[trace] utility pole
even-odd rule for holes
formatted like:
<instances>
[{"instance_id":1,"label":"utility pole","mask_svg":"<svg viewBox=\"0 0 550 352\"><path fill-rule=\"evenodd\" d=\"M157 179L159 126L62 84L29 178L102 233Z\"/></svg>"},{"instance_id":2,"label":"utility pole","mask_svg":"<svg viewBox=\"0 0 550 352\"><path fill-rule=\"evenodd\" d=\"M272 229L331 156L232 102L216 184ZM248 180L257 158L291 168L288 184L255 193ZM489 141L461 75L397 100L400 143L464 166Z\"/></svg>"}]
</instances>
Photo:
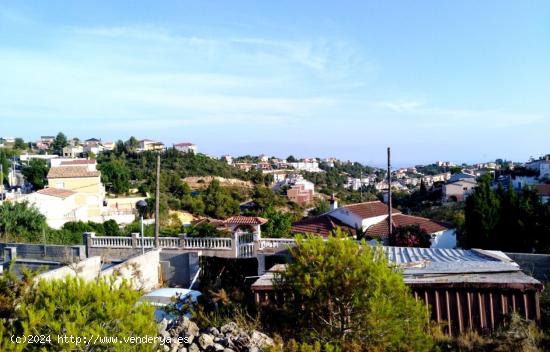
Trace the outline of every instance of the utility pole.
<instances>
[{"instance_id":1,"label":"utility pole","mask_svg":"<svg viewBox=\"0 0 550 352\"><path fill-rule=\"evenodd\" d=\"M391 150L389 146L387 149L387 163L388 161L387 169L388 177L387 175L388 189L388 233L391 237L392 233L392 202L391 181Z\"/></svg>"},{"instance_id":2,"label":"utility pole","mask_svg":"<svg viewBox=\"0 0 550 352\"><path fill-rule=\"evenodd\" d=\"M156 186L155 207L155 247L158 248L159 246L160 218L159 220L160 212L160 154L161 153L157 154Z\"/></svg>"}]
</instances>

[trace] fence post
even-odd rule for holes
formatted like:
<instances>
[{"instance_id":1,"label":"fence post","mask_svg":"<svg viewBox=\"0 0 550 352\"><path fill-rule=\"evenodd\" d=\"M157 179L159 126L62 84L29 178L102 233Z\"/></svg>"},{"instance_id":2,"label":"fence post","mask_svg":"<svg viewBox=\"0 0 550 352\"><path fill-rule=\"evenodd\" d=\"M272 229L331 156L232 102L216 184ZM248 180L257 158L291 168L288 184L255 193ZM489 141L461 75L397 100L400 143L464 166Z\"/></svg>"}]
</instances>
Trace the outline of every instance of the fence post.
<instances>
[{"instance_id":1,"label":"fence post","mask_svg":"<svg viewBox=\"0 0 550 352\"><path fill-rule=\"evenodd\" d=\"M85 248L86 257L89 257L90 255L90 248L91 248L93 244L92 237L96 236L94 232L84 232L83 237L83 241Z\"/></svg>"},{"instance_id":2,"label":"fence post","mask_svg":"<svg viewBox=\"0 0 550 352\"><path fill-rule=\"evenodd\" d=\"M232 242L231 247L236 259L237 258L239 257L239 236L237 232L238 231L233 231L231 235Z\"/></svg>"},{"instance_id":3,"label":"fence post","mask_svg":"<svg viewBox=\"0 0 550 352\"><path fill-rule=\"evenodd\" d=\"M134 249L138 247L137 238L139 234L137 233L131 233L131 241L132 249Z\"/></svg>"}]
</instances>

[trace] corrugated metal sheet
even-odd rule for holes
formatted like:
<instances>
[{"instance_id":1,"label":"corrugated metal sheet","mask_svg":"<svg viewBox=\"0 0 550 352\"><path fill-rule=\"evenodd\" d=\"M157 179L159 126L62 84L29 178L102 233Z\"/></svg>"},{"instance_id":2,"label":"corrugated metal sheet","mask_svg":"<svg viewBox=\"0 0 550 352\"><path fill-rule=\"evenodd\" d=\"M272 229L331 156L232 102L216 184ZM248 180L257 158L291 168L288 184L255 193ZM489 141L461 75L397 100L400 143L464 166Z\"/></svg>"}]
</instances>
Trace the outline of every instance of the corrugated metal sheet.
<instances>
[{"instance_id":1,"label":"corrugated metal sheet","mask_svg":"<svg viewBox=\"0 0 550 352\"><path fill-rule=\"evenodd\" d=\"M389 262L403 268L405 275L409 274L412 275L446 273L493 273L516 272L520 270L519 266L509 258L502 252L495 251L448 249L405 247L396 247L384 246L382 248Z\"/></svg>"},{"instance_id":2,"label":"corrugated metal sheet","mask_svg":"<svg viewBox=\"0 0 550 352\"><path fill-rule=\"evenodd\" d=\"M455 263L464 261L483 262L494 262L499 261L495 258L489 257L481 255L477 252L472 250L452 249L425 248L409 247L398 247L384 246L383 249L389 261L398 265L425 260L432 262L445 263Z\"/></svg>"}]
</instances>

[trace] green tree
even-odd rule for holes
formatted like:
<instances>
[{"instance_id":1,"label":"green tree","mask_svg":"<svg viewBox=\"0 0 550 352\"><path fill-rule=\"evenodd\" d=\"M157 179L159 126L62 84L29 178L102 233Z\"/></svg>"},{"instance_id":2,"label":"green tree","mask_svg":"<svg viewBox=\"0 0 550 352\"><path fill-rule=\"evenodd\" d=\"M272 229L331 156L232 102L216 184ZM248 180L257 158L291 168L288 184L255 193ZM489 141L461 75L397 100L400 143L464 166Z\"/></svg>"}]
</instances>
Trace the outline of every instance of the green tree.
<instances>
[{"instance_id":1,"label":"green tree","mask_svg":"<svg viewBox=\"0 0 550 352\"><path fill-rule=\"evenodd\" d=\"M139 141L133 136L131 136L124 144L126 152L131 153L135 153L139 147Z\"/></svg>"},{"instance_id":2,"label":"green tree","mask_svg":"<svg viewBox=\"0 0 550 352\"><path fill-rule=\"evenodd\" d=\"M52 147L54 153L58 155L63 155L63 148L64 148L68 145L68 141L66 136L63 132L59 132L53 142Z\"/></svg>"},{"instance_id":3,"label":"green tree","mask_svg":"<svg viewBox=\"0 0 550 352\"><path fill-rule=\"evenodd\" d=\"M10 202L5 202L0 205L0 233L4 241L37 242L41 240L43 232L47 229L46 218L35 208L30 206L25 202L12 203Z\"/></svg>"},{"instance_id":4,"label":"green tree","mask_svg":"<svg viewBox=\"0 0 550 352\"><path fill-rule=\"evenodd\" d=\"M104 222L103 225L104 231L106 236L120 236L121 234L120 228L116 221L111 219Z\"/></svg>"},{"instance_id":5,"label":"green tree","mask_svg":"<svg viewBox=\"0 0 550 352\"><path fill-rule=\"evenodd\" d=\"M319 215L324 214L330 211L330 204L329 202L325 200L320 200L322 201L317 202L315 207L312 211L312 215L316 216Z\"/></svg>"},{"instance_id":6,"label":"green tree","mask_svg":"<svg viewBox=\"0 0 550 352\"><path fill-rule=\"evenodd\" d=\"M430 323L424 307L414 299L398 271L390 268L381 248L368 246L364 241L360 246L356 241L347 239L341 231L336 231L335 236L331 236L325 241L319 236L309 235L304 238L299 236L295 247L290 248L292 259L286 270L276 275L275 281L277 288L285 293L284 312L292 323L293 330L299 332L306 342L320 341L339 344L345 351L349 345L357 345L356 351L429 351L433 343L428 328Z\"/></svg>"},{"instance_id":7,"label":"green tree","mask_svg":"<svg viewBox=\"0 0 550 352\"><path fill-rule=\"evenodd\" d=\"M102 182L108 186L109 190L117 194L124 194L129 191L130 183L130 173L128 168L124 160L115 158L114 159L114 155L109 161L101 163L98 167L101 173Z\"/></svg>"},{"instance_id":8,"label":"green tree","mask_svg":"<svg viewBox=\"0 0 550 352\"><path fill-rule=\"evenodd\" d=\"M465 235L459 239L460 245L469 248L479 248L490 249L493 247L492 240L492 236L496 227L500 220L500 201L496 194L491 188L491 177L485 174L481 179L475 191L466 199L465 218Z\"/></svg>"},{"instance_id":9,"label":"green tree","mask_svg":"<svg viewBox=\"0 0 550 352\"><path fill-rule=\"evenodd\" d=\"M206 190L202 193L202 199L205 206L205 214L217 218L225 218L239 214L239 202L231 197L230 193L225 189L221 187L219 181L215 179L210 184Z\"/></svg>"},{"instance_id":10,"label":"green tree","mask_svg":"<svg viewBox=\"0 0 550 352\"><path fill-rule=\"evenodd\" d=\"M0 185L3 185L6 180L7 183L7 178L9 174L9 170L10 166L9 158L7 154L4 150L4 148L0 149L0 164L2 169L2 173L0 173Z\"/></svg>"},{"instance_id":11,"label":"green tree","mask_svg":"<svg viewBox=\"0 0 550 352\"><path fill-rule=\"evenodd\" d=\"M13 148L19 150L23 150L27 149L27 145L23 139L18 137L19 138L15 138L14 144Z\"/></svg>"},{"instance_id":12,"label":"green tree","mask_svg":"<svg viewBox=\"0 0 550 352\"><path fill-rule=\"evenodd\" d=\"M462 168L459 166L453 166L455 167L451 167L449 171L452 173L450 174L456 174L462 172Z\"/></svg>"},{"instance_id":13,"label":"green tree","mask_svg":"<svg viewBox=\"0 0 550 352\"><path fill-rule=\"evenodd\" d=\"M289 163L297 162L298 160L292 155L291 155L287 157L286 161Z\"/></svg>"},{"instance_id":14,"label":"green tree","mask_svg":"<svg viewBox=\"0 0 550 352\"><path fill-rule=\"evenodd\" d=\"M268 238L278 238L291 237L292 215L278 211L273 208L269 208L260 214L269 221L262 226L262 235Z\"/></svg>"},{"instance_id":15,"label":"green tree","mask_svg":"<svg viewBox=\"0 0 550 352\"><path fill-rule=\"evenodd\" d=\"M7 351L86 351L90 350L115 351L149 351L157 349L154 344L134 344L116 343L104 343L97 341L92 345L88 345L84 342L58 340L57 336L71 336L78 337L103 336L116 337L121 340L133 336L153 336L157 334L153 307L148 304L137 304L142 293L133 289L125 282L118 286L111 281L100 279L86 283L81 279L68 277L63 280L41 281L32 286L28 277L24 284L20 284L11 275L7 277L0 277L0 297L13 297L5 303L4 311L0 318L0 350ZM51 342L44 344L13 343L9 338L12 336L43 335L51 337Z\"/></svg>"},{"instance_id":16,"label":"green tree","mask_svg":"<svg viewBox=\"0 0 550 352\"><path fill-rule=\"evenodd\" d=\"M39 159L31 159L28 165L22 168L22 173L27 181L32 184L35 190L39 190L45 187L47 183L47 176L49 169L45 160Z\"/></svg>"},{"instance_id":17,"label":"green tree","mask_svg":"<svg viewBox=\"0 0 550 352\"><path fill-rule=\"evenodd\" d=\"M275 205L275 194L267 187L261 185L255 186L254 192L252 198L255 204L255 209L260 212L262 212Z\"/></svg>"}]
</instances>

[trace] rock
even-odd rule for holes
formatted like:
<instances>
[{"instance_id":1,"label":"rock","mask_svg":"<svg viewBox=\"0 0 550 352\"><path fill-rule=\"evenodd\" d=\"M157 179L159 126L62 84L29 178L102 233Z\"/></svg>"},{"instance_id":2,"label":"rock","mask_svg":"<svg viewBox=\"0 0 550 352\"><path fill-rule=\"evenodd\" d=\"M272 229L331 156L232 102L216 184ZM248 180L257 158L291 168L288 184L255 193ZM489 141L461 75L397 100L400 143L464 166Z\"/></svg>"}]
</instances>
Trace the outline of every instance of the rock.
<instances>
[{"instance_id":1,"label":"rock","mask_svg":"<svg viewBox=\"0 0 550 352\"><path fill-rule=\"evenodd\" d=\"M224 325L220 328L221 333L225 335L229 334L232 335L237 336L239 333L239 329L236 323L232 322L231 322Z\"/></svg>"},{"instance_id":2,"label":"rock","mask_svg":"<svg viewBox=\"0 0 550 352\"><path fill-rule=\"evenodd\" d=\"M207 349L209 346L213 346L214 344L213 338L211 335L202 333L204 334L201 334L198 341L201 348L203 349Z\"/></svg>"},{"instance_id":3,"label":"rock","mask_svg":"<svg viewBox=\"0 0 550 352\"><path fill-rule=\"evenodd\" d=\"M187 338L185 341L188 345L189 344L193 343L195 336L193 335L186 335L188 336L183 336Z\"/></svg>"},{"instance_id":4,"label":"rock","mask_svg":"<svg viewBox=\"0 0 550 352\"><path fill-rule=\"evenodd\" d=\"M188 349L185 347L180 347L177 352L188 352Z\"/></svg>"},{"instance_id":5,"label":"rock","mask_svg":"<svg viewBox=\"0 0 550 352\"><path fill-rule=\"evenodd\" d=\"M214 343L214 347L216 351L222 351L224 350L224 346L221 345L216 343L215 345Z\"/></svg>"},{"instance_id":6,"label":"rock","mask_svg":"<svg viewBox=\"0 0 550 352\"><path fill-rule=\"evenodd\" d=\"M170 352L170 348L169 345L163 345L163 347L162 347L164 352Z\"/></svg>"},{"instance_id":7,"label":"rock","mask_svg":"<svg viewBox=\"0 0 550 352\"><path fill-rule=\"evenodd\" d=\"M184 318L181 325L186 333L186 335L191 335L197 337L200 335L200 331L197 325L197 324L190 320L186 317L184 317Z\"/></svg>"},{"instance_id":8,"label":"rock","mask_svg":"<svg viewBox=\"0 0 550 352\"><path fill-rule=\"evenodd\" d=\"M258 347L254 346L250 346L247 350L247 352L261 352L261 351Z\"/></svg>"},{"instance_id":9,"label":"rock","mask_svg":"<svg viewBox=\"0 0 550 352\"><path fill-rule=\"evenodd\" d=\"M207 332L215 337L218 337L220 334L219 330L217 328L213 327L209 327L207 330Z\"/></svg>"},{"instance_id":10,"label":"rock","mask_svg":"<svg viewBox=\"0 0 550 352\"><path fill-rule=\"evenodd\" d=\"M192 344L188 347L188 352L200 352L200 348L195 344L194 343Z\"/></svg>"},{"instance_id":11,"label":"rock","mask_svg":"<svg viewBox=\"0 0 550 352\"><path fill-rule=\"evenodd\" d=\"M168 321L165 319L164 319L159 323L157 325L157 331L159 335L160 335L167 330L168 325Z\"/></svg>"},{"instance_id":12,"label":"rock","mask_svg":"<svg viewBox=\"0 0 550 352\"><path fill-rule=\"evenodd\" d=\"M181 342L176 338L177 339L172 339L170 347L171 347L170 352L178 352L180 345L181 347Z\"/></svg>"},{"instance_id":13,"label":"rock","mask_svg":"<svg viewBox=\"0 0 550 352\"><path fill-rule=\"evenodd\" d=\"M222 351L225 352L236 352L232 349L226 348Z\"/></svg>"},{"instance_id":14,"label":"rock","mask_svg":"<svg viewBox=\"0 0 550 352\"><path fill-rule=\"evenodd\" d=\"M255 330L251 333L250 338L250 345L253 346L257 347L261 349L272 346L274 345L274 341L268 336L258 331Z\"/></svg>"}]
</instances>

